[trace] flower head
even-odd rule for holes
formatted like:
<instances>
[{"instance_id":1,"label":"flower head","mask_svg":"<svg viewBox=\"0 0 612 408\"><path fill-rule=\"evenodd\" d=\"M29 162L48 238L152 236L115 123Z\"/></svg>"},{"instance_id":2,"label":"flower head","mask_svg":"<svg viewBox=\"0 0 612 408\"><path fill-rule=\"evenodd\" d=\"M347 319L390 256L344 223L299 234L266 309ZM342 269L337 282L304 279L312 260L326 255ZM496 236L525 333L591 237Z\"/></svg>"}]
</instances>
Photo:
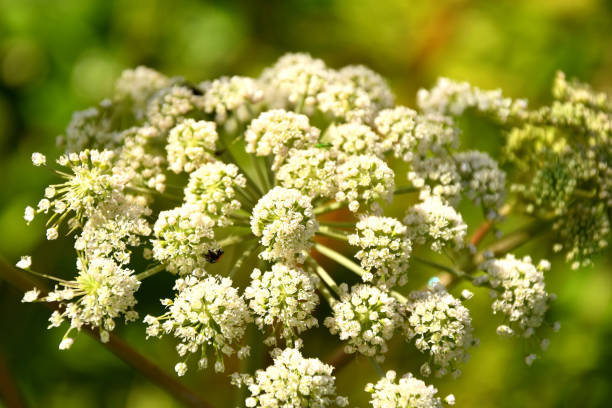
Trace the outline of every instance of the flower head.
<instances>
[{"instance_id":1,"label":"flower head","mask_svg":"<svg viewBox=\"0 0 612 408\"><path fill-rule=\"evenodd\" d=\"M200 121L196 121L192 119L187 119L170 130L167 147L169 168L175 173L186 172L192 172L203 164L215 160L214 154L218 137L215 124L214 122Z\"/></svg>"},{"instance_id":2,"label":"flower head","mask_svg":"<svg viewBox=\"0 0 612 408\"><path fill-rule=\"evenodd\" d=\"M440 400L436 395L438 390L431 385L427 386L424 382L414 377L411 373L407 373L396 382L397 372L390 370L375 384L371 383L367 384L365 390L372 395L370 403L373 408L408 407L413 408L442 408L442 404Z\"/></svg>"}]
</instances>

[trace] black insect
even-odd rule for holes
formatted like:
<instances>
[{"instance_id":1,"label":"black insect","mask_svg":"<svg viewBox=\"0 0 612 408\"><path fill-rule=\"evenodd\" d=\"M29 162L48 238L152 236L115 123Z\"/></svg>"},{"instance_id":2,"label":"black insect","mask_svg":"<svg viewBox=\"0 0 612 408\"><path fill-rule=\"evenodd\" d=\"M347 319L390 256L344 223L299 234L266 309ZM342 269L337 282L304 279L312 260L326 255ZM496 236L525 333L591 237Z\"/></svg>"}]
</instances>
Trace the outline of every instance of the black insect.
<instances>
[{"instance_id":1,"label":"black insect","mask_svg":"<svg viewBox=\"0 0 612 408\"><path fill-rule=\"evenodd\" d=\"M210 263L216 263L221 258L224 253L225 252L221 249L217 249L219 250L209 250L205 255L206 260Z\"/></svg>"}]
</instances>

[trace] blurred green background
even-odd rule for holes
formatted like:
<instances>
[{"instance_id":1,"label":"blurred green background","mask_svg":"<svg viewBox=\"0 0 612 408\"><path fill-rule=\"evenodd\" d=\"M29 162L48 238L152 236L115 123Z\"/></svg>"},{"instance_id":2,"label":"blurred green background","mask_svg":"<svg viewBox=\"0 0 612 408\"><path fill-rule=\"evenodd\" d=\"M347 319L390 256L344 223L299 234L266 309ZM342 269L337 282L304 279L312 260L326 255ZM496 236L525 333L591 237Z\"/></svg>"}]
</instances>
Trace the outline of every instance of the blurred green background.
<instances>
[{"instance_id":1,"label":"blurred green background","mask_svg":"<svg viewBox=\"0 0 612 408\"><path fill-rule=\"evenodd\" d=\"M532 106L547 101L554 71L560 69L609 92L612 88L612 2L591 0L442 0L434 1L380 0L229 1L159 0L0 0L0 255L13 263L23 254L33 254L34 262L49 272L70 273L74 260L64 254L70 253L70 241L46 243L41 222L26 228L22 216L25 205L37 202L51 175L30 165L31 151L40 151L56 157L55 138L66 126L73 111L83 109L111 94L113 83L123 69L142 64L196 81L232 74L255 75L287 51L305 51L324 59L332 68L351 63L365 64L388 78L399 102L413 106L416 89L432 85L438 75L468 80L481 87L500 87L511 97L528 97ZM530 369L524 365L522 342L497 339L486 291L480 290L470 304L480 345L458 380L433 381L443 395L454 393L460 407L609 407L612 400L612 260L609 254L598 259L596 267L571 272L560 259L553 258L553 268L547 277L550 290L559 296L552 315L562 323L562 331L551 338L551 348ZM175 407L173 399L83 334L68 353L57 349L63 330L46 331L48 311L39 305L20 304L20 294L0 281L0 363L16 381L30 407ZM191 371L183 381L218 407L233 407L234 394L225 375ZM340 393L351 397L351 406L368 406L363 385L377 376L367 360L356 360L337 374ZM176 359L172 341L145 341L142 323L118 330L118 334L170 372ZM157 276L143 285L139 311L159 313L158 297L170 295L171 277ZM399 338L382 368L416 372L422 360ZM305 354L325 358L335 347L335 340L321 328L307 334ZM465 146L492 149L501 142L487 127L480 127L465 135ZM518 253L532 252L535 258L551 256L543 245L533 244ZM475 210L465 208L472 226L480 221ZM417 271L415 281L426 280L431 271ZM320 318L328 311L321 306Z\"/></svg>"}]
</instances>

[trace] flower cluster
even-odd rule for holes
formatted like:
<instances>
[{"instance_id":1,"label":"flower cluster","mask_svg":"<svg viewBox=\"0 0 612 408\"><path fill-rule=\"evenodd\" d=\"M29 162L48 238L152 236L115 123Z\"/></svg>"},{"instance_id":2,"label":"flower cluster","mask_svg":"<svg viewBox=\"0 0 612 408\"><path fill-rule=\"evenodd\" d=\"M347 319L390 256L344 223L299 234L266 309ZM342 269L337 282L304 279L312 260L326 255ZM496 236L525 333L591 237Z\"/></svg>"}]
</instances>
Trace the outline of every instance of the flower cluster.
<instances>
[{"instance_id":1,"label":"flower cluster","mask_svg":"<svg viewBox=\"0 0 612 408\"><path fill-rule=\"evenodd\" d=\"M323 322L348 353L359 353L381 362L393 335L399 331L428 359L420 375L458 373L474 343L470 311L434 276L426 291L410 286L408 298L392 289L414 281L411 260L448 273L443 278L488 286L496 297L492 310L505 316L497 332L534 338L552 299L544 285L545 261L534 267L530 259L505 254L526 240L523 233L491 237L488 230L499 231L506 211L536 220L528 229L548 228L557 235L550 246L576 268L592 263L591 259L609 245L612 208L612 110L609 96L559 74L553 87L553 103L530 111L525 101L443 78L432 89L419 91L417 109L397 105L383 77L365 67L355 65L334 69L307 54L287 54L256 78L237 76L214 79L197 84L143 67L125 71L117 81L115 94L91 108L75 113L59 145L65 152L59 159L61 183L48 185L37 207L27 207L24 216L28 224L41 212L49 215L47 239L57 239L65 222L79 259L75 276L64 279L46 296L36 287L24 295L24 301L60 302L60 308L51 317L52 328L69 319L71 326L60 347L72 345L70 331L87 325L98 330L105 341L118 318L135 319L136 293L142 280L161 272L174 273L176 296L162 301L167 311L145 318L148 336L170 335L178 342L177 374L186 374L189 358L195 354L202 369L211 361L218 372L224 369L225 356L247 357L249 350L242 338L250 323L265 333L267 345L291 347L273 352L274 363L252 375L234 374L235 381L248 387L247 407L308 407L347 406L347 400L336 395L332 367L300 354L304 332L318 325L317 306L323 298L332 309ZM368 388L373 407L441 407L435 389L409 374L398 380L392 371ZM479 113L469 120L489 121L507 139L500 158L479 151L459 148L466 121L459 117L467 111ZM462 215L464 205L481 208L486 219L467 244L467 227ZM426 260L419 245L445 256L445 261ZM33 165L51 167L43 153L32 154ZM33 273L31 257L23 257L16 265ZM482 261L486 274L475 276ZM347 271L331 269L329 260ZM467 300L473 294L464 289L461 296ZM492 249L498 259L486 258ZM344 279L348 270L356 276ZM359 278L365 282L347 286Z\"/></svg>"},{"instance_id":2,"label":"flower cluster","mask_svg":"<svg viewBox=\"0 0 612 408\"><path fill-rule=\"evenodd\" d=\"M438 390L431 385L427 386L424 382L414 377L411 373L407 373L396 382L397 372L390 370L375 384L367 383L365 391L372 394L371 403L373 408L403 407L420 408L442 408L442 403L436 395ZM450 395L446 400L451 401L455 399Z\"/></svg>"},{"instance_id":3,"label":"flower cluster","mask_svg":"<svg viewBox=\"0 0 612 408\"><path fill-rule=\"evenodd\" d=\"M246 304L232 285L232 281L228 278L208 277L201 279L191 276L181 279L177 279L174 289L178 292L174 299L165 299L161 302L169 309L166 313L158 317L147 315L144 322L148 324L147 335L156 337L165 334L171 334L180 340L177 349L177 353L186 360L177 364L175 369L179 375L184 375L187 369L186 361L189 352L193 354L200 352L198 362L199 368L206 368L208 363L208 353L214 355L215 361L214 365L215 371L222 372L224 368L223 355L230 355L236 352L236 343L243 337L245 325L252 320ZM249 351L245 349L241 349L237 351L239 357L244 357Z\"/></svg>"},{"instance_id":4,"label":"flower cluster","mask_svg":"<svg viewBox=\"0 0 612 408\"><path fill-rule=\"evenodd\" d=\"M293 268L283 264L277 263L272 266L271 271L263 272L256 268L251 275L252 280L250 285L245 289L244 296L255 316L255 322L261 330L268 325L271 329L272 333L266 342L270 344L277 344L273 333L278 330L280 337L284 338L291 342L302 332L317 325L317 319L312 314L318 303L319 299L315 292L315 286L311 277L307 276L303 270Z\"/></svg>"},{"instance_id":5,"label":"flower cluster","mask_svg":"<svg viewBox=\"0 0 612 408\"><path fill-rule=\"evenodd\" d=\"M247 385L250 395L245 401L245 406L250 408L261 407L314 408L322 408L330 406L337 406L344 407L348 405L348 400L344 397L336 395L335 379L332 375L333 367L323 363L315 358L304 358L298 349L288 348L282 351L277 349L273 364L264 370L257 370L254 376L234 376L234 383Z\"/></svg>"},{"instance_id":6,"label":"flower cluster","mask_svg":"<svg viewBox=\"0 0 612 408\"><path fill-rule=\"evenodd\" d=\"M387 343L401 323L401 316L399 312L399 305L396 300L385 292L373 286L362 284L354 285L349 292L347 285L343 283L340 287L340 301L332 304L333 315L325 320L325 324L332 334L338 334L341 340L346 340L345 352L350 353L358 352L364 355L373 357L378 361L384 361L384 355L387 351Z\"/></svg>"},{"instance_id":7,"label":"flower cluster","mask_svg":"<svg viewBox=\"0 0 612 408\"><path fill-rule=\"evenodd\" d=\"M361 261L361 265L368 273L363 275L362 279L366 282L372 281L377 285L385 287L392 287L397 284L404 285L407 280L406 271L412 247L411 242L408 238L407 227L392 217L368 216L360 220L356 225L356 234L350 235L348 239L350 244L361 248L354 257Z\"/></svg>"},{"instance_id":8,"label":"flower cluster","mask_svg":"<svg viewBox=\"0 0 612 408\"><path fill-rule=\"evenodd\" d=\"M524 337L531 337L542 324L550 302L554 297L546 291L544 279L544 272L550 269L550 263L543 259L536 267L532 262L531 258L527 256L522 259L517 259L512 253L501 259L492 259L485 262L482 267L487 272L489 284L493 289L491 293L495 300L492 305L493 312L503 314L507 323L498 327L498 333L506 335L517 334Z\"/></svg>"},{"instance_id":9,"label":"flower cluster","mask_svg":"<svg viewBox=\"0 0 612 408\"><path fill-rule=\"evenodd\" d=\"M413 340L416 347L419 351L430 354L431 363L425 363L421 368L421 373L426 376L433 370L435 375L439 377L443 376L450 372L456 378L461 372L458 366L469 358L468 349L477 343L472 335L473 330L469 310L457 299L446 291L442 285L436 285L428 290L412 292L407 307L406 334L408 339Z\"/></svg>"},{"instance_id":10,"label":"flower cluster","mask_svg":"<svg viewBox=\"0 0 612 408\"><path fill-rule=\"evenodd\" d=\"M305 252L311 247L311 240L319 226L314 216L310 198L304 195L297 190L275 187L259 200L253 210L250 222L252 233L257 237L261 237L260 242L266 248L261 254L262 259L271 260L284 260L290 262L304 260Z\"/></svg>"}]
</instances>

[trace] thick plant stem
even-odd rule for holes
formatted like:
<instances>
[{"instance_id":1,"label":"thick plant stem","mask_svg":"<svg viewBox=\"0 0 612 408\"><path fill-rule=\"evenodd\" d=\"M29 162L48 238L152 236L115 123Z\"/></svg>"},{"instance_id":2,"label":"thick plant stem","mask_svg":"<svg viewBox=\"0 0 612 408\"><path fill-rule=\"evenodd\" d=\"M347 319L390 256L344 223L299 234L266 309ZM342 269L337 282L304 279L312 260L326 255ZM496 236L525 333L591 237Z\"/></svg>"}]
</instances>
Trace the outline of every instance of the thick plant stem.
<instances>
[{"instance_id":1,"label":"thick plant stem","mask_svg":"<svg viewBox=\"0 0 612 408\"><path fill-rule=\"evenodd\" d=\"M418 188L410 186L406 187L401 187L395 190L393 194L396 195L406 194L420 191Z\"/></svg>"},{"instance_id":2,"label":"thick plant stem","mask_svg":"<svg viewBox=\"0 0 612 408\"><path fill-rule=\"evenodd\" d=\"M212 408L212 405L205 401L199 396L179 382L176 378L164 372L160 367L155 364L117 336L111 333L108 342L102 344L97 331L87 326L84 326L80 329L89 335L133 368L137 370L152 382L165 390L175 398L186 406L196 408ZM33 279L24 272L18 271L11 266L2 259L0 259L0 277L22 292L32 289L32 287L37 287L42 291L46 291L46 287L43 283ZM49 308L55 310L59 310L59 304L55 303L43 303Z\"/></svg>"},{"instance_id":3,"label":"thick plant stem","mask_svg":"<svg viewBox=\"0 0 612 408\"><path fill-rule=\"evenodd\" d=\"M351 260L343 255L319 243L315 243L314 248L319 252L325 256L337 262L348 269L360 276L363 276L365 272L361 267Z\"/></svg>"},{"instance_id":4,"label":"thick plant stem","mask_svg":"<svg viewBox=\"0 0 612 408\"><path fill-rule=\"evenodd\" d=\"M342 232L340 232L333 230L333 229L323 225L321 225L318 230L318 234L336 239L347 242L349 240L348 239L347 235Z\"/></svg>"},{"instance_id":5,"label":"thick plant stem","mask_svg":"<svg viewBox=\"0 0 612 408\"><path fill-rule=\"evenodd\" d=\"M315 215L319 215L334 211L339 209L347 205L347 203L345 202L338 202L334 201L332 202L331 202L321 206L314 209L313 212Z\"/></svg>"},{"instance_id":6,"label":"thick plant stem","mask_svg":"<svg viewBox=\"0 0 612 408\"><path fill-rule=\"evenodd\" d=\"M159 272L165 269L167 267L164 265L158 265L156 266L148 269L140 273L135 276L139 281L141 281L149 277L154 275Z\"/></svg>"}]
</instances>

